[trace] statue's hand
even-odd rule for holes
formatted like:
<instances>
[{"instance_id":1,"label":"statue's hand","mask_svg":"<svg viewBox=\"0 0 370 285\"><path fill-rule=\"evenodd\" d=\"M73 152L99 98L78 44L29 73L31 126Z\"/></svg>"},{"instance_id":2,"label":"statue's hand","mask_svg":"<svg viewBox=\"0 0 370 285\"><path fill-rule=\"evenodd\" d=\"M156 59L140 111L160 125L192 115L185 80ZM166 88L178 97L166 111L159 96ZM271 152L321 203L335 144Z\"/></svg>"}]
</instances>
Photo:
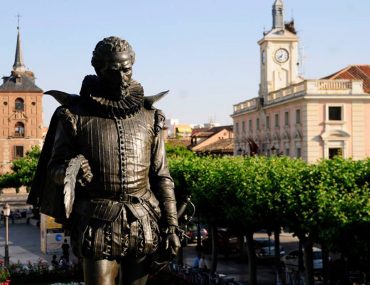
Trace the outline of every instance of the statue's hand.
<instances>
[{"instance_id":1,"label":"statue's hand","mask_svg":"<svg viewBox=\"0 0 370 285\"><path fill-rule=\"evenodd\" d=\"M166 250L168 250L171 254L172 257L175 257L177 254L181 246L181 244L178 236L176 233L176 228L178 227L171 227L170 225L168 232L167 231L166 244Z\"/></svg>"},{"instance_id":2,"label":"statue's hand","mask_svg":"<svg viewBox=\"0 0 370 285\"><path fill-rule=\"evenodd\" d=\"M91 182L93 176L88 160L84 158L81 163L80 172L79 170L78 178L78 182L83 186L84 186Z\"/></svg>"}]
</instances>

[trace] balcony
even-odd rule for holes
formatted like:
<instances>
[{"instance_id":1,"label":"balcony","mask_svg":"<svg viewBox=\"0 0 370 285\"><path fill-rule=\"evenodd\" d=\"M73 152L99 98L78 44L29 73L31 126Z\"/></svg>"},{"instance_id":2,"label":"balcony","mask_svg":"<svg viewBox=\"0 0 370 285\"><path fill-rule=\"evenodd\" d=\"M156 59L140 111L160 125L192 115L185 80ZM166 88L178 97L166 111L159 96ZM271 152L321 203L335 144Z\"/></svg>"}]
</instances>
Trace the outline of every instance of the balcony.
<instances>
[{"instance_id":1,"label":"balcony","mask_svg":"<svg viewBox=\"0 0 370 285\"><path fill-rule=\"evenodd\" d=\"M247 100L240 103L234 105L234 115L237 114L244 112L250 111L254 109L256 109L257 105L257 99L259 98L252 98L254 99Z\"/></svg>"},{"instance_id":2,"label":"balcony","mask_svg":"<svg viewBox=\"0 0 370 285\"><path fill-rule=\"evenodd\" d=\"M362 80L306 80L299 83L270 93L267 95L267 99L264 103L267 105L275 103L288 99L305 95L309 96L316 95L343 95L364 94L363 85Z\"/></svg>"},{"instance_id":3,"label":"balcony","mask_svg":"<svg viewBox=\"0 0 370 285\"><path fill-rule=\"evenodd\" d=\"M316 96L331 95L335 96L348 95L359 95L366 94L363 89L363 80L306 80L299 83L269 93L264 100L264 105L269 105L290 99L303 96ZM243 113L255 110L258 108L257 103L260 98L256 97L234 105L233 108L233 116Z\"/></svg>"},{"instance_id":4,"label":"balcony","mask_svg":"<svg viewBox=\"0 0 370 285\"><path fill-rule=\"evenodd\" d=\"M23 133L16 132L12 134L9 136L12 138L24 138L25 136L25 134Z\"/></svg>"}]
</instances>

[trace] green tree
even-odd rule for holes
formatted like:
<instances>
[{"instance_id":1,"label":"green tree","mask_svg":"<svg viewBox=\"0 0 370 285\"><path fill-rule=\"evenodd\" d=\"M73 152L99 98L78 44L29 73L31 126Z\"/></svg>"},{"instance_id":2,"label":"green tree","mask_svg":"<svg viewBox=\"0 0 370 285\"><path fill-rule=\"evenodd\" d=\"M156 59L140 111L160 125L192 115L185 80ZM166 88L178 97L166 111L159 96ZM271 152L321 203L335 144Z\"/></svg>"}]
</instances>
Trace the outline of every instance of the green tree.
<instances>
[{"instance_id":1,"label":"green tree","mask_svg":"<svg viewBox=\"0 0 370 285\"><path fill-rule=\"evenodd\" d=\"M369 186L370 168L370 160L362 161L355 161L338 157L332 160L325 160L318 163L316 171L319 173L316 185L318 200L318 214L315 241L321 244L323 249L340 252L344 255L352 266L362 266L369 262L370 250L370 244L368 240L370 221L370 190ZM326 263L327 259L325 257L324 262L324 268L326 269ZM358 262L362 259L362 265Z\"/></svg>"},{"instance_id":2,"label":"green tree","mask_svg":"<svg viewBox=\"0 0 370 285\"><path fill-rule=\"evenodd\" d=\"M209 223L212 240L212 270L216 271L217 261L217 248L215 240L217 226L228 224L231 221L240 220L239 217L235 218L237 205L239 202L236 196L233 185L237 184L238 174L236 173L237 167L237 159L227 158L219 158L203 156L203 157L190 156L170 160L170 168L171 174L174 179L176 186L176 191L186 191L191 192L192 198L196 206L199 217L205 222Z\"/></svg>"},{"instance_id":3,"label":"green tree","mask_svg":"<svg viewBox=\"0 0 370 285\"><path fill-rule=\"evenodd\" d=\"M304 263L306 284L313 284L312 247L314 243L320 243L324 252L328 249L342 252L350 260L359 260L364 264L368 264L370 257L370 243L368 239L370 220L370 159L365 161L355 161L338 158L308 165L302 160L285 157L249 157L244 159L239 157L225 158L186 156L176 156L170 160L170 169L176 184L176 189L190 192L203 220L210 224L212 229L226 224L230 229L238 230L247 236L248 244L250 284L256 284L255 254L253 244L253 234L257 229L264 228L274 230L278 233L281 226L286 227L297 236L304 248ZM217 264L217 248L213 246L213 270ZM279 259L278 251L275 258ZM275 241L279 239L276 233ZM279 249L279 243L274 247Z\"/></svg>"},{"instance_id":4,"label":"green tree","mask_svg":"<svg viewBox=\"0 0 370 285\"><path fill-rule=\"evenodd\" d=\"M332 160L325 160L321 161L317 164L309 165L301 169L293 188L289 191L289 185L285 186L288 196L287 202L285 207L284 222L287 227L298 236L304 248L304 252L305 284L313 284L312 247L314 243L321 243L324 254L329 249L343 252L343 248L338 247L346 231L349 235L348 229L355 230L355 225L362 225L369 222L370 212L368 169L369 163L364 161L354 161L337 157Z\"/></svg>"},{"instance_id":5,"label":"green tree","mask_svg":"<svg viewBox=\"0 0 370 285\"><path fill-rule=\"evenodd\" d=\"M28 191L32 183L33 179L36 170L39 157L41 152L39 146L34 146L24 157L14 160L11 167L12 172L4 174L5 175L0 176L0 189L13 187L17 189L22 186L26 186Z\"/></svg>"}]
</instances>

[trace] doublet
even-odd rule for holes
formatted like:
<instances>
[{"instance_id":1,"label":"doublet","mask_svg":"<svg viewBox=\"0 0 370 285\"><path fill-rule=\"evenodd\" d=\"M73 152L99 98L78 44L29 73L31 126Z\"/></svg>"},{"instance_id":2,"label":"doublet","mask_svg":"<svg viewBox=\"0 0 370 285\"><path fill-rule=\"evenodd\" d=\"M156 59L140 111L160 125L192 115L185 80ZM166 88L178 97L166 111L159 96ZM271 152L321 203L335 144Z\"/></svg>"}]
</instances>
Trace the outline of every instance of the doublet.
<instances>
[{"instance_id":1,"label":"doublet","mask_svg":"<svg viewBox=\"0 0 370 285\"><path fill-rule=\"evenodd\" d=\"M157 249L160 237L160 225L167 226L177 226L177 215L173 181L168 170L165 154L163 135L157 123L163 120L161 113L155 109L142 106L136 111L128 114L120 113L103 114L101 109L95 107L93 100L81 100L78 104L68 107L60 107L56 112L58 120L51 158L48 164L49 175L57 180L57 174L65 169L68 161L78 155L83 155L89 163L93 177L91 182L84 186L76 184L74 205L71 220L72 234L71 238L73 251L79 256L97 259L116 259L131 254L138 256L154 253Z\"/></svg>"}]
</instances>

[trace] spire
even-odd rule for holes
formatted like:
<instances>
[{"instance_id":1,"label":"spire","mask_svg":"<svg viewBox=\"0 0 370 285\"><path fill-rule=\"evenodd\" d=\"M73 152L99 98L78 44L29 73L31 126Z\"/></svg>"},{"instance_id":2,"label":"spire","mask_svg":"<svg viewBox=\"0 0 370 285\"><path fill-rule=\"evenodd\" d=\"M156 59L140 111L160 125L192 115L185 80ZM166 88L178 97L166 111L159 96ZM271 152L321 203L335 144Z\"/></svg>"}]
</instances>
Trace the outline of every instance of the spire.
<instances>
[{"instance_id":1,"label":"spire","mask_svg":"<svg viewBox=\"0 0 370 285\"><path fill-rule=\"evenodd\" d=\"M24 72L25 70L25 65L24 65L22 52L21 45L20 33L19 20L20 15L18 15L18 22L17 29L18 31L16 48L14 65L13 66L13 70L15 71Z\"/></svg>"},{"instance_id":2,"label":"spire","mask_svg":"<svg viewBox=\"0 0 370 285\"><path fill-rule=\"evenodd\" d=\"M283 1L281 0L275 0L275 1L272 8L273 24L273 29L284 29L284 24L283 5Z\"/></svg>"}]
</instances>

